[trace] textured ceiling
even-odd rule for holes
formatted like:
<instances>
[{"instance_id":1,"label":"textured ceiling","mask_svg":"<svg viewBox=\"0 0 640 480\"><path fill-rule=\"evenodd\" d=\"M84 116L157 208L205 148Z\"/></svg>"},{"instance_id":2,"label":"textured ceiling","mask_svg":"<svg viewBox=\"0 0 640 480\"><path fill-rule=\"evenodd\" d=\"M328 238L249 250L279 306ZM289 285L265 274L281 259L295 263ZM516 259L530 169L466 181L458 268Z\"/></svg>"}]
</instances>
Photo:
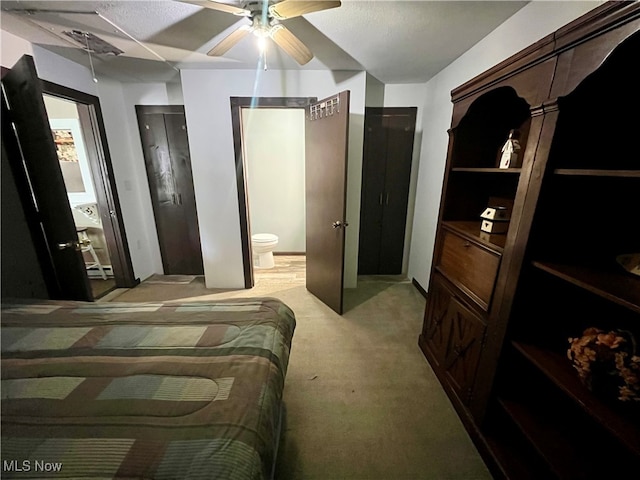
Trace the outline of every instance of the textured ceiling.
<instances>
[{"instance_id":1,"label":"textured ceiling","mask_svg":"<svg viewBox=\"0 0 640 480\"><path fill-rule=\"evenodd\" d=\"M220 58L205 55L215 44L248 19L178 1L122 1L2 1L0 24L2 29L89 67L89 54L61 32L72 29L96 34L126 53L119 55L92 55L92 62L98 75L106 75L124 81L170 81L176 78L180 68L235 69L252 69L262 65L254 36L247 36ZM266 64L268 69L296 69L365 70L384 83L419 83L427 81L525 5L524 1L425 1L343 0L340 7L282 21L284 25L309 47L315 58L301 67L273 43L268 47ZM242 2L224 1L237 6Z\"/></svg>"}]
</instances>

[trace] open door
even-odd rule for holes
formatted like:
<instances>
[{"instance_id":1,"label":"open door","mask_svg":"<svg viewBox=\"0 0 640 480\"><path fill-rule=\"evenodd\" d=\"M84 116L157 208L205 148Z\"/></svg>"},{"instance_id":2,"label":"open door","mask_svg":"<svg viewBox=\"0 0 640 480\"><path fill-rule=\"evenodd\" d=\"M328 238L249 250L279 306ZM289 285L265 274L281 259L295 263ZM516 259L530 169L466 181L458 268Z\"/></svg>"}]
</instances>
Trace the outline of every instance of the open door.
<instances>
[{"instance_id":1,"label":"open door","mask_svg":"<svg viewBox=\"0 0 640 480\"><path fill-rule=\"evenodd\" d=\"M22 155L22 174L26 175L42 232L46 240L48 251L55 273L55 288L50 287L51 297L59 299L89 301L93 298L82 255L71 210L68 202L66 189L51 131L43 98L43 92L32 57L24 55L3 78L2 83L9 110L7 118L3 118L3 122L9 120L13 124Z\"/></svg>"},{"instance_id":2,"label":"open door","mask_svg":"<svg viewBox=\"0 0 640 480\"><path fill-rule=\"evenodd\" d=\"M344 266L346 215L346 194L349 105L349 91L345 91L312 104L306 108L305 135L305 146L306 166L305 170L306 194L306 289L339 314L343 312L343 294Z\"/></svg>"}]
</instances>

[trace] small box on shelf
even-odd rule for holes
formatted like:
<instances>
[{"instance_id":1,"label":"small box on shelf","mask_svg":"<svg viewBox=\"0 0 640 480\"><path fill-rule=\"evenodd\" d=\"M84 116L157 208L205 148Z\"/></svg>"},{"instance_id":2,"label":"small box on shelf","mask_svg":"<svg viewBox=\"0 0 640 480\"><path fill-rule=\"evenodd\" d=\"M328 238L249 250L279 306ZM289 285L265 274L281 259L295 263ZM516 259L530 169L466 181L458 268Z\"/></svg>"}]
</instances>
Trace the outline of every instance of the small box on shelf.
<instances>
[{"instance_id":1,"label":"small box on shelf","mask_svg":"<svg viewBox=\"0 0 640 480\"><path fill-rule=\"evenodd\" d=\"M507 232L513 206L513 201L509 199L496 197L490 197L489 199L487 208L480 215L482 221L481 226L481 232L489 234L502 234Z\"/></svg>"},{"instance_id":2,"label":"small box on shelf","mask_svg":"<svg viewBox=\"0 0 640 480\"><path fill-rule=\"evenodd\" d=\"M482 219L497 221L508 221L510 220L513 208L513 200L508 198L494 197L489 197L487 204L487 208L480 215Z\"/></svg>"},{"instance_id":3,"label":"small box on shelf","mask_svg":"<svg viewBox=\"0 0 640 480\"><path fill-rule=\"evenodd\" d=\"M487 242L491 244L496 245L503 247L505 243L506 237L504 234L488 233L489 232L479 231L479 237L482 241Z\"/></svg>"},{"instance_id":4,"label":"small box on shelf","mask_svg":"<svg viewBox=\"0 0 640 480\"><path fill-rule=\"evenodd\" d=\"M509 223L504 221L494 221L483 219L481 226L481 231L492 234L505 233L508 231Z\"/></svg>"},{"instance_id":5,"label":"small box on shelf","mask_svg":"<svg viewBox=\"0 0 640 480\"><path fill-rule=\"evenodd\" d=\"M510 212L507 207L503 206L496 206L492 207L487 207L481 215L481 218L486 220L501 221L506 221L510 220Z\"/></svg>"}]
</instances>

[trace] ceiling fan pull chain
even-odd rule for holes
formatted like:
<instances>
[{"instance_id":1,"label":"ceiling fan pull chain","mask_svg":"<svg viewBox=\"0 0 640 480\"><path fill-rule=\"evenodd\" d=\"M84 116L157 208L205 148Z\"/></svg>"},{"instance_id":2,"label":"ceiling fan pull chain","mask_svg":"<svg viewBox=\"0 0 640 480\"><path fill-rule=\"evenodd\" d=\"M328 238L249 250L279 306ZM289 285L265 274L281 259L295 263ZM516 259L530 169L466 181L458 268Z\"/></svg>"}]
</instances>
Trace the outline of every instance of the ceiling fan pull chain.
<instances>
[{"instance_id":1,"label":"ceiling fan pull chain","mask_svg":"<svg viewBox=\"0 0 640 480\"><path fill-rule=\"evenodd\" d=\"M84 34L87 51L89 58L90 67L93 80L96 83L98 83L98 79L96 77L93 63L91 54L91 50L89 47L89 34L85 32Z\"/></svg>"}]
</instances>

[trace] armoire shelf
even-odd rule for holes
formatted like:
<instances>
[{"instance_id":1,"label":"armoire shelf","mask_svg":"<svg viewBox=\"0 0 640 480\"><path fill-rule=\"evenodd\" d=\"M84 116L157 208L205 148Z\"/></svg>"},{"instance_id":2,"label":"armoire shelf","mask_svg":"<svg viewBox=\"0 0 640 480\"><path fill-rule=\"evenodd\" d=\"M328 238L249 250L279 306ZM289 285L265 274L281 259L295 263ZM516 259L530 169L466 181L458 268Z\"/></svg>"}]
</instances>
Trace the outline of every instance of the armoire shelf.
<instances>
[{"instance_id":1,"label":"armoire shelf","mask_svg":"<svg viewBox=\"0 0 640 480\"><path fill-rule=\"evenodd\" d=\"M423 326L418 343L496 479L582 479L623 478L627 471L640 477L640 401L621 401L617 384L609 393L585 387L567 354L571 338L580 337L589 327L634 336L639 347L626 358L640 355L640 279L618 264L619 255L640 253L640 237L637 226L640 185L640 163L634 139L640 129L640 94L640 73L629 68L640 52L640 2L611 1L603 4L540 41L452 91L453 113L445 174ZM511 210L505 233L488 235L481 231L481 214L489 205L502 205ZM514 168L498 169L502 148L511 130L519 131L521 148ZM628 340L623 351L635 348Z\"/></svg>"},{"instance_id":2,"label":"armoire shelf","mask_svg":"<svg viewBox=\"0 0 640 480\"><path fill-rule=\"evenodd\" d=\"M557 175L576 176L610 177L636 178L640 178L640 171L626 170L617 170L595 169L569 169L563 168L561 169L555 169L553 173Z\"/></svg>"},{"instance_id":3,"label":"armoire shelf","mask_svg":"<svg viewBox=\"0 0 640 480\"><path fill-rule=\"evenodd\" d=\"M595 475L600 478L621 478L628 471L629 465L622 462L615 463L602 458L603 452L597 447L592 444L592 439L576 434L572 425L564 425L551 415L543 408L531 403L525 403L515 400L498 398L498 402L526 439L532 446L555 477L562 479L570 479L591 478Z\"/></svg>"},{"instance_id":4,"label":"armoire shelf","mask_svg":"<svg viewBox=\"0 0 640 480\"><path fill-rule=\"evenodd\" d=\"M509 477L520 480L538 480L542 478L552 478L552 473L538 466L538 471L532 467L532 462L536 459L522 452L530 446L524 445L527 440L515 441L514 436L519 436L520 432L514 430L518 427L513 427L514 431L507 433L500 432L495 434L487 433L485 439L486 445L492 457L492 461L500 468L500 477ZM508 438L508 443L503 439L506 435Z\"/></svg>"},{"instance_id":5,"label":"armoire shelf","mask_svg":"<svg viewBox=\"0 0 640 480\"><path fill-rule=\"evenodd\" d=\"M520 174L522 170L521 168L505 168L505 169L490 167L492 168L480 167L475 168L473 167L456 167L452 168L452 172L459 172L482 173L488 173L511 174Z\"/></svg>"},{"instance_id":6,"label":"armoire shelf","mask_svg":"<svg viewBox=\"0 0 640 480\"><path fill-rule=\"evenodd\" d=\"M618 405L618 410L614 409L610 403L606 403L588 390L579 380L565 354L561 354L547 349L536 346L514 341L512 345L517 351L570 398L582 409L593 418L635 454L640 455L640 411L634 410L635 406L627 405L622 408ZM619 410L624 410L623 414Z\"/></svg>"},{"instance_id":7,"label":"armoire shelf","mask_svg":"<svg viewBox=\"0 0 640 480\"><path fill-rule=\"evenodd\" d=\"M623 271L621 267L617 270L611 267L575 265L569 265L534 261L533 266L548 273L584 289L592 293L640 314L640 277L635 277L631 274Z\"/></svg>"}]
</instances>

